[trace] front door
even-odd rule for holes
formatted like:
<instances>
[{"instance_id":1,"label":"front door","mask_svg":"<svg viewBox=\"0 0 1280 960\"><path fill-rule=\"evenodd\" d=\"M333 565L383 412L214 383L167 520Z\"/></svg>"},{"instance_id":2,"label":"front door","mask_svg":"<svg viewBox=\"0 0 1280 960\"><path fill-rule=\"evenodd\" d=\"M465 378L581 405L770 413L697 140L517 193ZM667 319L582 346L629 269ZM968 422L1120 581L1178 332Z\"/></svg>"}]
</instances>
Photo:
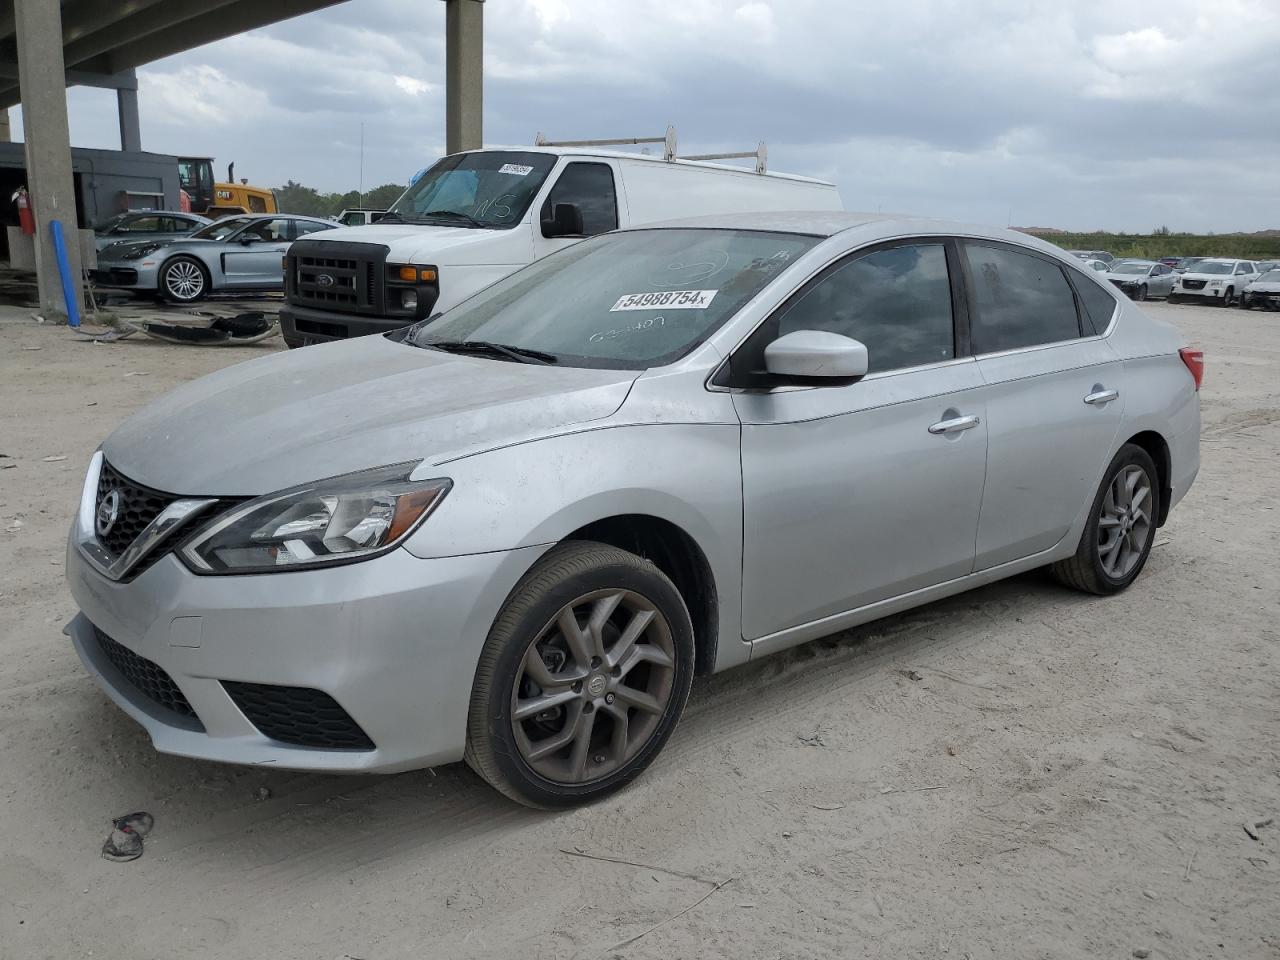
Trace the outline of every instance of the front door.
<instances>
[{"instance_id":1,"label":"front door","mask_svg":"<svg viewBox=\"0 0 1280 960\"><path fill-rule=\"evenodd\" d=\"M1100 294L1079 286L1082 311L1061 266L1051 259L1002 244L966 243L965 254L973 301L971 325L974 352L987 389L988 463L978 535L975 569L981 570L1048 550L1063 538L1092 501L1114 444L1124 405L1123 367L1106 340L1093 335L1095 326L1107 329L1111 313L1088 304ZM1115 306L1109 295L1102 301Z\"/></svg>"},{"instance_id":2,"label":"front door","mask_svg":"<svg viewBox=\"0 0 1280 960\"><path fill-rule=\"evenodd\" d=\"M534 218L535 260L589 236L616 229L619 223L617 194L613 165L603 161L573 161L566 165L555 180ZM567 237L546 236L555 203L571 203L578 207L583 219L583 232L581 236Z\"/></svg>"},{"instance_id":3,"label":"front door","mask_svg":"<svg viewBox=\"0 0 1280 960\"><path fill-rule=\"evenodd\" d=\"M222 257L227 287L268 287L283 283L282 259L290 244L292 224L290 219L281 217L254 221L226 244Z\"/></svg>"},{"instance_id":4,"label":"front door","mask_svg":"<svg viewBox=\"0 0 1280 960\"><path fill-rule=\"evenodd\" d=\"M952 277L957 264L955 248L941 239L898 242L838 260L807 284L743 345L741 366L758 369L764 346L780 335L803 329L828 330L856 338L869 348L869 376L848 386L736 390L733 398L741 421L744 514L743 629L750 640L968 574L971 570L986 460L986 416L981 375L957 338Z\"/></svg>"}]
</instances>

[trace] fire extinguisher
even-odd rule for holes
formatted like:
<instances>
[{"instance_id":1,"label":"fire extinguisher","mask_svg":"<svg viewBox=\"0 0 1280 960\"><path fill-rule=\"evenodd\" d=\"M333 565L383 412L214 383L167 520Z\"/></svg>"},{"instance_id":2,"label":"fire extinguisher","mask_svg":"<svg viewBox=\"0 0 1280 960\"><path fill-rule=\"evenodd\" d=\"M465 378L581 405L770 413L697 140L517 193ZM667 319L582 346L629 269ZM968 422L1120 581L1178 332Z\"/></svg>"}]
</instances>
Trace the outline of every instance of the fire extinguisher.
<instances>
[{"instance_id":1,"label":"fire extinguisher","mask_svg":"<svg viewBox=\"0 0 1280 960\"><path fill-rule=\"evenodd\" d=\"M31 208L29 196L25 186L17 188L11 199L17 204L21 232L26 235L34 235L36 231L34 218Z\"/></svg>"}]
</instances>

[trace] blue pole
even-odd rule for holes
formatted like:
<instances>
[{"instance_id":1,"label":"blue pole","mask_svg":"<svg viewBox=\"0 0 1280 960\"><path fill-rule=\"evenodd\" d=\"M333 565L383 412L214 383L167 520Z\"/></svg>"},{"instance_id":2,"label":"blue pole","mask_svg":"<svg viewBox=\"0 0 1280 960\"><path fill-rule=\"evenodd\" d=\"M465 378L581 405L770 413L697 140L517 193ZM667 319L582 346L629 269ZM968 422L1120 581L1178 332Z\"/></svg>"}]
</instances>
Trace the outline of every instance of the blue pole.
<instances>
[{"instance_id":1,"label":"blue pole","mask_svg":"<svg viewBox=\"0 0 1280 960\"><path fill-rule=\"evenodd\" d=\"M79 297L78 284L73 283L62 226L58 220L50 220L50 227L57 260L68 318L69 326L75 328L80 327Z\"/></svg>"}]
</instances>

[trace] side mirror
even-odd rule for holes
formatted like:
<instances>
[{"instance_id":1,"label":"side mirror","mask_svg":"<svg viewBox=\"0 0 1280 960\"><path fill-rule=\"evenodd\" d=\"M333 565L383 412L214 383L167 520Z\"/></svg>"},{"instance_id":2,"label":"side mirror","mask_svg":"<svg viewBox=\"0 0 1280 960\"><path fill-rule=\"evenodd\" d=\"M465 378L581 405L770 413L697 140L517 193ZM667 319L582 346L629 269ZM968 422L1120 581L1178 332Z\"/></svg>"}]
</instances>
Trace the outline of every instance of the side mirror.
<instances>
[{"instance_id":1,"label":"side mirror","mask_svg":"<svg viewBox=\"0 0 1280 960\"><path fill-rule=\"evenodd\" d=\"M239 243L244 246L247 246L257 242L260 242L262 238L260 236L252 234L245 234L238 238Z\"/></svg>"},{"instance_id":2,"label":"side mirror","mask_svg":"<svg viewBox=\"0 0 1280 960\"><path fill-rule=\"evenodd\" d=\"M584 227L581 209L578 205L570 203L554 203L552 207L552 219L542 221L542 232L544 237L548 238L578 236L582 236L584 232Z\"/></svg>"},{"instance_id":3,"label":"side mirror","mask_svg":"<svg viewBox=\"0 0 1280 960\"><path fill-rule=\"evenodd\" d=\"M811 330L798 330L780 337L765 348L764 354L766 371L773 376L801 381L822 380L851 382L867 375L869 362L867 347L859 341L833 332Z\"/></svg>"}]
</instances>

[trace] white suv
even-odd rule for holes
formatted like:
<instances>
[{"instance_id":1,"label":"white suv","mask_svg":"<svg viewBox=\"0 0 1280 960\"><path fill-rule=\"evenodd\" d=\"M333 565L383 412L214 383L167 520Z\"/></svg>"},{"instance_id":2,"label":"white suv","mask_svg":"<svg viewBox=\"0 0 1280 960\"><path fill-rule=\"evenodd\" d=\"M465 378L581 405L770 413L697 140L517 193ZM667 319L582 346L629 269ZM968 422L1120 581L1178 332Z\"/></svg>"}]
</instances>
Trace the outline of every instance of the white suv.
<instances>
[{"instance_id":1,"label":"white suv","mask_svg":"<svg viewBox=\"0 0 1280 960\"><path fill-rule=\"evenodd\" d=\"M1168 298L1171 303L1183 298L1207 299L1221 306L1231 306L1247 285L1258 278L1259 272L1254 261L1220 258L1212 258L1200 261L1187 272L1178 277Z\"/></svg>"}]
</instances>

